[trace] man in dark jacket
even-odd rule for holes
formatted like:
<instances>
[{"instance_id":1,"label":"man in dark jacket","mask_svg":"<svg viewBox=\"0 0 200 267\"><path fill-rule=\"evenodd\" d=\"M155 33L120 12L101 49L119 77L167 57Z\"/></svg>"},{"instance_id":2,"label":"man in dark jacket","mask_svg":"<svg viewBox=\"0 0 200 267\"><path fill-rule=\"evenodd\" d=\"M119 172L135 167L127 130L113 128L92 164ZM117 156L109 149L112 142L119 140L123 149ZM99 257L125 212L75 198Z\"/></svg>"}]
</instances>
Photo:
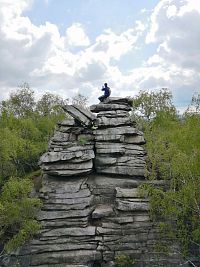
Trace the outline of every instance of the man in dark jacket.
<instances>
[{"instance_id":1,"label":"man in dark jacket","mask_svg":"<svg viewBox=\"0 0 200 267\"><path fill-rule=\"evenodd\" d=\"M104 90L104 95L103 95L98 98L100 101L100 102L104 102L104 100L108 98L110 96L111 92L110 88L107 86L107 83L105 83L102 89L103 92Z\"/></svg>"}]
</instances>

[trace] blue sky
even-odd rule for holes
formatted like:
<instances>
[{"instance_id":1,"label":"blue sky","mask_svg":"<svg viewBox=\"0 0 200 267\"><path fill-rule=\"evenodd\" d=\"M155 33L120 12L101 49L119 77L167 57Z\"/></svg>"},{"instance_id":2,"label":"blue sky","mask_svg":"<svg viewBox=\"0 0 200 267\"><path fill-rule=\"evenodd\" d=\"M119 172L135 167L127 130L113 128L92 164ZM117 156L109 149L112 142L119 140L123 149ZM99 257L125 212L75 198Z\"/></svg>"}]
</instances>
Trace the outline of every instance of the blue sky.
<instances>
[{"instance_id":1,"label":"blue sky","mask_svg":"<svg viewBox=\"0 0 200 267\"><path fill-rule=\"evenodd\" d=\"M47 21L58 25L60 32L63 34L66 28L70 26L74 21L79 22L84 25L86 25L87 33L93 38L100 34L106 28L111 28L115 31L120 33L120 32L125 30L129 27L133 26L134 21L141 18L141 10L143 9L152 10L159 1L153 0L152 1L144 0L140 1L130 0L120 1L122 0L72 0L61 0L57 1L53 0L45 1L41 0L37 0L32 4L32 8L28 11L23 14L27 15L37 25L43 24Z\"/></svg>"},{"instance_id":2,"label":"blue sky","mask_svg":"<svg viewBox=\"0 0 200 267\"><path fill-rule=\"evenodd\" d=\"M200 2L195 0L70 0L0 0L0 55L1 59L0 74L0 99L4 99L24 81L28 82L38 98L46 91L58 94L64 98L70 98L79 93L86 95L89 99L90 104L96 103L102 84L107 81L112 88L112 96L134 96L141 90L157 90L163 87L169 88L173 93L175 105L181 110L185 109L189 103L194 92L199 92L200 84L200 28Z\"/></svg>"}]
</instances>

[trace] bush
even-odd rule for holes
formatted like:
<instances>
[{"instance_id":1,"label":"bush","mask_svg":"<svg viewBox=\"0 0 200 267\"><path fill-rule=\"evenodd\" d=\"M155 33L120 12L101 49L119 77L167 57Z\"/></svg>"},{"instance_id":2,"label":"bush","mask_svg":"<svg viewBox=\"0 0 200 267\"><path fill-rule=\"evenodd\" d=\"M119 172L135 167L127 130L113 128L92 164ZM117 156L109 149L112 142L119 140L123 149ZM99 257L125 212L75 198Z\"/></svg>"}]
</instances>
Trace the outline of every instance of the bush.
<instances>
[{"instance_id":1,"label":"bush","mask_svg":"<svg viewBox=\"0 0 200 267\"><path fill-rule=\"evenodd\" d=\"M117 267L130 267L134 266L135 262L135 260L131 259L129 256L125 255L119 255L115 257L115 262Z\"/></svg>"},{"instance_id":2,"label":"bush","mask_svg":"<svg viewBox=\"0 0 200 267\"><path fill-rule=\"evenodd\" d=\"M20 179L16 177L11 177L4 185L2 189L2 193L0 199L0 237L4 244L4 249L8 252L14 251L23 244L30 238L39 231L40 227L39 223L35 219L36 214L41 206L41 202L39 199L30 197L30 194L33 189L33 182L29 179Z\"/></svg>"}]
</instances>

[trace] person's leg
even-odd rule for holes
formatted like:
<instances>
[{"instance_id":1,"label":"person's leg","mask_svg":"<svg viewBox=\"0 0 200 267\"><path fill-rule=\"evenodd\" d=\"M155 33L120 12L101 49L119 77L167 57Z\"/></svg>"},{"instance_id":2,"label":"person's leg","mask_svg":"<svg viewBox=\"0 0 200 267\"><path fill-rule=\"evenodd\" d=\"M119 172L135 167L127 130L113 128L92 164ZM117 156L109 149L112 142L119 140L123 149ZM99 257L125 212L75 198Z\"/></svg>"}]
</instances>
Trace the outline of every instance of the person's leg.
<instances>
[{"instance_id":1,"label":"person's leg","mask_svg":"<svg viewBox=\"0 0 200 267\"><path fill-rule=\"evenodd\" d=\"M103 102L104 99L104 95L103 95L98 98L100 102Z\"/></svg>"}]
</instances>

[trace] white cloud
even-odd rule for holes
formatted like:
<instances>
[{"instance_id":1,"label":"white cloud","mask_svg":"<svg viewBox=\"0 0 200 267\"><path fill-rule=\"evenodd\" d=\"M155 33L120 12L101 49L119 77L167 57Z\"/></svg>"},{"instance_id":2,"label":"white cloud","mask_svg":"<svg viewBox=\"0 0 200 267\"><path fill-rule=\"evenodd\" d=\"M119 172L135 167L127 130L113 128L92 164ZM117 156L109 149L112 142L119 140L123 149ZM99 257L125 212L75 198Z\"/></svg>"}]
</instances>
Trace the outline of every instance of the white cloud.
<instances>
[{"instance_id":1,"label":"white cloud","mask_svg":"<svg viewBox=\"0 0 200 267\"><path fill-rule=\"evenodd\" d=\"M174 5L172 5L168 7L167 10L166 14L169 19L173 17L177 14L177 7Z\"/></svg>"},{"instance_id":2,"label":"white cloud","mask_svg":"<svg viewBox=\"0 0 200 267\"><path fill-rule=\"evenodd\" d=\"M69 45L74 46L86 46L90 45L90 41L84 30L83 26L79 23L74 23L73 25L68 28L67 27L66 34L66 40Z\"/></svg>"},{"instance_id":3,"label":"white cloud","mask_svg":"<svg viewBox=\"0 0 200 267\"><path fill-rule=\"evenodd\" d=\"M200 24L200 4L198 1L190 0L161 0L154 9L151 16L151 20L149 31L146 37L146 44L153 43L158 45L156 53L149 58L146 64L148 68L146 75L146 79L142 79L140 85L145 88L148 86L151 88L158 86L163 86L166 84L167 88L171 88L176 98L176 103L183 101L187 98L188 102L195 90L199 90L200 84L200 76L199 72L200 68L200 29L198 25ZM153 73L151 73L151 68L155 68Z\"/></svg>"},{"instance_id":4,"label":"white cloud","mask_svg":"<svg viewBox=\"0 0 200 267\"><path fill-rule=\"evenodd\" d=\"M96 38L96 42L94 46L93 47L93 52L97 52L100 51L104 53L106 53L110 60L111 59L120 60L121 57L131 51L137 48L136 44L139 38L145 29L145 27L142 23L141 21L136 21L136 23L135 27L128 29L120 34L118 34L114 33L111 29L108 29L104 30L104 33L100 35Z\"/></svg>"},{"instance_id":5,"label":"white cloud","mask_svg":"<svg viewBox=\"0 0 200 267\"><path fill-rule=\"evenodd\" d=\"M156 7L153 12L151 18L151 25L149 33L147 34L146 43L155 42L159 43L158 55L168 62L176 65L183 68L195 69L196 71L200 70L200 27L198 26L200 23L200 5L197 1L189 0L182 1L178 0L162 0Z\"/></svg>"},{"instance_id":6,"label":"white cloud","mask_svg":"<svg viewBox=\"0 0 200 267\"><path fill-rule=\"evenodd\" d=\"M149 31L145 42L157 44L157 52L148 57L142 67L135 67L124 74L121 64L121 59L141 47L140 39L147 29L147 25L140 20L136 21L134 25L119 34L110 29L105 29L101 33L92 44L86 33L83 25L79 23L74 23L66 30L66 35L61 35L56 25L48 22L38 26L34 25L28 17L23 16L23 11L31 7L33 1L23 0L18 1L0 0L1 7L0 12L0 82L1 98L8 97L8 88L16 88L21 82L26 81L41 95L43 90L53 90L64 97L71 97L78 92L87 95L92 103L97 101L97 96L101 94L101 86L104 82L108 82L114 96L123 96L132 95L140 89L151 89L165 87L171 88L177 97L190 97L192 86L196 91L200 85L200 49L199 45L200 41L200 4L195 0L161 0L152 12ZM184 93L180 93L182 89Z\"/></svg>"}]
</instances>

